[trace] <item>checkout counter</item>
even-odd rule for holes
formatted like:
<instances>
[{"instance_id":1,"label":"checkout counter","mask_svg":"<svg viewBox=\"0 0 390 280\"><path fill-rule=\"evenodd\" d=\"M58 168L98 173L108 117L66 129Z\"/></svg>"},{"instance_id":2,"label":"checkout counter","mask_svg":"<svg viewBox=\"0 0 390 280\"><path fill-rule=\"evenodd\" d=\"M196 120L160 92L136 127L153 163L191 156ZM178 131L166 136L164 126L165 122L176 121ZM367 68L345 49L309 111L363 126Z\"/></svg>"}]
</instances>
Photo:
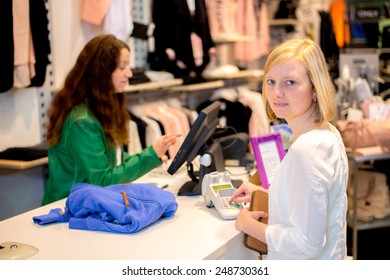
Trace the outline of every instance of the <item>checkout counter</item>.
<instances>
[{"instance_id":1,"label":"checkout counter","mask_svg":"<svg viewBox=\"0 0 390 280\"><path fill-rule=\"evenodd\" d=\"M138 232L133 234L124 234L68 229L68 223L55 223L41 226L33 223L32 217L49 213L52 208L64 208L66 199L49 204L10 218L0 222L0 243L11 241L31 245L38 249L37 253L27 258L38 260L142 260L196 260L209 259L213 260L222 259L258 259L258 254L243 245L244 237L243 233L236 230L234 224L235 220L224 220L218 213L215 208L207 208L202 196L176 196L178 204L178 210L173 217L161 219ZM179 189L189 178L184 168L171 177L162 166L137 180L140 183L152 183L176 194ZM234 179L247 180L248 176L243 168L234 167L229 169Z\"/></svg>"}]
</instances>

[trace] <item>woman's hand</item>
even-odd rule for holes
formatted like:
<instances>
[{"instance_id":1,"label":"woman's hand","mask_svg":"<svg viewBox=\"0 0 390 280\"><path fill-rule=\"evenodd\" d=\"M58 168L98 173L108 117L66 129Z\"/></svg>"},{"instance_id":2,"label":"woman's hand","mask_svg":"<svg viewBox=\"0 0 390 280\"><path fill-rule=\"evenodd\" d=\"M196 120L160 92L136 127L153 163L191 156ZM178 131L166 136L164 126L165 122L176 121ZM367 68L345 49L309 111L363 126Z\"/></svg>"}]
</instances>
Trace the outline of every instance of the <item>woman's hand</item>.
<instances>
[{"instance_id":1,"label":"woman's hand","mask_svg":"<svg viewBox=\"0 0 390 280\"><path fill-rule=\"evenodd\" d=\"M248 203L252 200L251 199L252 192L258 190L259 188L258 186L254 184L247 181L245 182L243 182L239 188L234 192L229 201L229 202Z\"/></svg>"},{"instance_id":2,"label":"woman's hand","mask_svg":"<svg viewBox=\"0 0 390 280\"><path fill-rule=\"evenodd\" d=\"M173 134L169 134L171 135L164 135L157 139L153 144L154 151L156 152L157 156L163 160L163 162L167 161L167 156L165 155L168 149L177 142L177 135Z\"/></svg>"},{"instance_id":3,"label":"woman's hand","mask_svg":"<svg viewBox=\"0 0 390 280\"><path fill-rule=\"evenodd\" d=\"M267 226L267 225L259 221L260 218L267 218L268 214L263 211L250 211L246 208L243 208L239 213L236 220L235 225L236 229L241 231L247 234L252 236L261 241L266 242L265 237L265 230Z\"/></svg>"}]
</instances>

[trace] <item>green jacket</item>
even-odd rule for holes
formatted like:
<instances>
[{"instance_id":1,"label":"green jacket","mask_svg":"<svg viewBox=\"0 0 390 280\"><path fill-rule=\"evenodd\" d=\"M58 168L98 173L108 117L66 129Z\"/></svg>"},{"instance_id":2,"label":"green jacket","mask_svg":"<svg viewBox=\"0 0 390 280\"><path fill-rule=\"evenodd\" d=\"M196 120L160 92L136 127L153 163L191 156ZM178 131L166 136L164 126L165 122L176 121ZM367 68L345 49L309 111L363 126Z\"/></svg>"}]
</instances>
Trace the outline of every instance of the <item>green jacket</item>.
<instances>
[{"instance_id":1,"label":"green jacket","mask_svg":"<svg viewBox=\"0 0 390 280\"><path fill-rule=\"evenodd\" d=\"M158 158L152 146L145 148L141 153L130 156L127 152L122 152L122 164L116 166L116 153L115 149L109 147L109 141L106 137L103 128L97 119L90 113L85 105L80 105L71 111L66 120L62 129L61 138L58 144L49 148L48 156L49 158L49 177L42 203L44 205L58 200L68 196L73 185L77 183L89 183L101 186L107 186L111 184L128 183L142 176L162 163L161 159Z\"/></svg>"}]
</instances>

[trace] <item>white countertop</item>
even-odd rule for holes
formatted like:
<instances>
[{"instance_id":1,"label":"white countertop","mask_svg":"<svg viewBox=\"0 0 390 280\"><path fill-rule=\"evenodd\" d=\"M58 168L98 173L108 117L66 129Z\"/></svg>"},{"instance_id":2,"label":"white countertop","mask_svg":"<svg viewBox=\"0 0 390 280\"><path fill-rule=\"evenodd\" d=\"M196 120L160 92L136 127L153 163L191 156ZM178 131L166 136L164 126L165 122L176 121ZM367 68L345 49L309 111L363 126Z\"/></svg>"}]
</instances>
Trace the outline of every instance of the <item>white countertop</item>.
<instances>
[{"instance_id":1,"label":"white countertop","mask_svg":"<svg viewBox=\"0 0 390 280\"><path fill-rule=\"evenodd\" d=\"M39 252L29 258L42 260L53 259L63 260L70 259L111 259L115 260L126 259L186 260L193 259L224 259L228 258L241 259L256 258L256 253L243 246L243 234L235 229L234 220L223 220L214 208L207 208L201 196L188 197L178 196L177 201L179 205L177 212L173 217L162 219L135 234L122 234L82 230L68 229L68 223L58 223L41 226L33 223L32 217L46 214L53 208L64 207L66 199L61 200L0 222L0 243L10 241L28 244L38 248ZM178 189L188 178L185 172L172 177L168 174L163 174L160 169L137 181L142 182L151 182L158 181L158 185L163 185L169 182L167 190L176 193Z\"/></svg>"}]
</instances>

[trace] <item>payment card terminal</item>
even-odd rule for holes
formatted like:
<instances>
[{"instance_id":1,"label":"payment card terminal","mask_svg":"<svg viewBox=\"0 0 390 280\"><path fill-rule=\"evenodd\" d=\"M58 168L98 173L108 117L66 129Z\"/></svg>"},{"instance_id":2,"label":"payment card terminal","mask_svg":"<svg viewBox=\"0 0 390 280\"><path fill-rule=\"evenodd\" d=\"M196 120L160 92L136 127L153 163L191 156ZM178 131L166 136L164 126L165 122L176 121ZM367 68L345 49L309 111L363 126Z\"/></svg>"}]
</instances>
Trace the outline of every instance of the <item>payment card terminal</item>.
<instances>
[{"instance_id":1,"label":"payment card terminal","mask_svg":"<svg viewBox=\"0 0 390 280\"><path fill-rule=\"evenodd\" d=\"M240 211L244 206L240 203L235 202L229 203L229 199L236 190L231 183L230 174L228 171L222 172L217 172L217 171L205 175L202 182L202 194L205 201L207 208L215 207L218 212L222 218L227 219L235 219Z\"/></svg>"}]
</instances>

